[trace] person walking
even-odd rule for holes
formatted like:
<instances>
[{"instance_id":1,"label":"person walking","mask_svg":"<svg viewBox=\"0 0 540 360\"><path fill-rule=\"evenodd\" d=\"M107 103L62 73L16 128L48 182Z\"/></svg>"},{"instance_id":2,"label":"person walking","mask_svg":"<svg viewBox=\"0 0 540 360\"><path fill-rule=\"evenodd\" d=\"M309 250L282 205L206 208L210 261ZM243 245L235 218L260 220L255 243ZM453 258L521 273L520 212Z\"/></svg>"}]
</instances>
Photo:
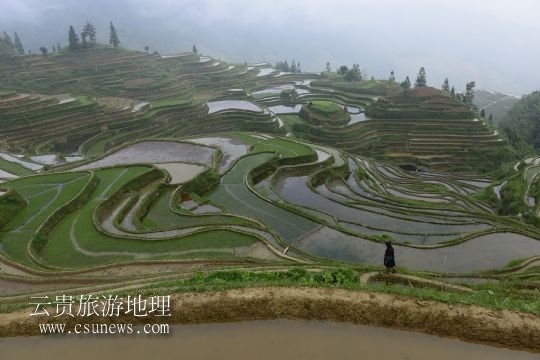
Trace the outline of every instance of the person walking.
<instances>
[{"instance_id":1,"label":"person walking","mask_svg":"<svg viewBox=\"0 0 540 360\"><path fill-rule=\"evenodd\" d=\"M386 272L388 273L390 272L394 273L396 272L395 267L395 262L394 249L393 249L391 241L387 241L386 244L386 248L384 256L384 264L386 268Z\"/></svg>"}]
</instances>

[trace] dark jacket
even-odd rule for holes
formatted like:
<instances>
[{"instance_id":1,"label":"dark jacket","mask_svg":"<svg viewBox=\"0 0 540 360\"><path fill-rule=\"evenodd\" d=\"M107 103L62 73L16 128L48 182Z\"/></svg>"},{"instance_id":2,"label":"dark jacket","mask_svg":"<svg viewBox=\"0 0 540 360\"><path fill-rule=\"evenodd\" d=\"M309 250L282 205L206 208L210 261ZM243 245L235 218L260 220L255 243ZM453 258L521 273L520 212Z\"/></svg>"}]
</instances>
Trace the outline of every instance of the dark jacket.
<instances>
[{"instance_id":1,"label":"dark jacket","mask_svg":"<svg viewBox=\"0 0 540 360\"><path fill-rule=\"evenodd\" d=\"M391 244L387 244L384 257L384 265L387 267L395 267L395 263L394 250Z\"/></svg>"}]
</instances>

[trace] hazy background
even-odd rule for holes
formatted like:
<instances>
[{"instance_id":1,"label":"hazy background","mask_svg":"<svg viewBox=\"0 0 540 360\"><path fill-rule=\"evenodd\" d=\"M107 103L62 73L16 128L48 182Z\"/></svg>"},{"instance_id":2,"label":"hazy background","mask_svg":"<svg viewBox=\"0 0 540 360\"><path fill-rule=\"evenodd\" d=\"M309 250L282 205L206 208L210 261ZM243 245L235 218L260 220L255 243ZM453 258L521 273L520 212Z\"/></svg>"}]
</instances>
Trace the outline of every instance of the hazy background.
<instances>
[{"instance_id":1,"label":"hazy background","mask_svg":"<svg viewBox=\"0 0 540 360\"><path fill-rule=\"evenodd\" d=\"M322 71L329 60L334 70L339 65L357 63L370 75L386 78L393 68L399 81L409 74L412 82L420 66L425 66L429 85L439 87L446 76L457 89L463 89L466 81L475 80L478 87L520 94L540 89L540 72L538 68L540 56L540 0L455 0L451 1L415 0L331 0L287 1L209 0L0 0L0 30L17 31L25 47L37 52L40 46L51 47L58 42L66 45L69 24L73 25L78 33L87 19L97 26L99 42L108 42L108 21L114 21L123 47L141 50L147 45L163 54L190 50L194 42L200 52L230 61L243 62L289 60L301 61L303 71Z\"/></svg>"}]
</instances>

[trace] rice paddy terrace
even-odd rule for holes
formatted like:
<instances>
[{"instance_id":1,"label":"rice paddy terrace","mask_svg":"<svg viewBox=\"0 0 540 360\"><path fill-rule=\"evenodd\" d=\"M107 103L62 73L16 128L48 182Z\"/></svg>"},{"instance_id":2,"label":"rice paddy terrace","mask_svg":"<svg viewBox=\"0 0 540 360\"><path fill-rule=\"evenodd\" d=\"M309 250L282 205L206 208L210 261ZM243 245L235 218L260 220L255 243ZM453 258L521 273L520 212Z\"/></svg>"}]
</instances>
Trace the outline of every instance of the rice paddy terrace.
<instances>
[{"instance_id":1,"label":"rice paddy terrace","mask_svg":"<svg viewBox=\"0 0 540 360\"><path fill-rule=\"evenodd\" d=\"M241 269L257 271L299 267L314 270L346 265L365 272L379 267L387 239L394 242L399 267L452 281L510 281L519 288L539 284L540 230L516 217L500 216L496 202L485 200L487 190L500 197L502 185L481 174L512 158L512 150L496 131L456 100L431 87L403 92L396 84L376 80L353 83L324 79L318 74L290 74L277 71L267 64L233 64L187 52L166 56L106 48L83 50L84 56L67 52L47 57L14 57L0 62L0 176L0 289L8 297L68 288L99 289L142 286L167 279L193 276L196 272ZM525 175L531 184L537 177L532 166Z\"/></svg>"}]
</instances>

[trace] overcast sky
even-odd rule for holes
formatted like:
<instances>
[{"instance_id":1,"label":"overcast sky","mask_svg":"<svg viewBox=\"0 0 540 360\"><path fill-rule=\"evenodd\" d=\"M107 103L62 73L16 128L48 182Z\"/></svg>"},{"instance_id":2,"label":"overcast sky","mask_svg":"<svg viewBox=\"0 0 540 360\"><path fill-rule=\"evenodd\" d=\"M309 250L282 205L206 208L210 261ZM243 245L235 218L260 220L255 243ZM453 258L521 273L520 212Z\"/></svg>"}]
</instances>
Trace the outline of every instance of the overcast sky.
<instances>
[{"instance_id":1,"label":"overcast sky","mask_svg":"<svg viewBox=\"0 0 540 360\"><path fill-rule=\"evenodd\" d=\"M407 75L414 79L420 66L425 66L429 84L439 87L446 76L457 89L462 89L466 81L475 80L478 87L520 94L540 89L540 72L537 68L540 57L540 0L455 0L449 1L437 0L308 0L274 0L270 1L236 0L0 0L0 30L17 31L26 47L36 51L41 46L67 42L67 29L71 23L78 31L88 19L98 27L98 40L107 42L109 20L115 21L123 47L142 50L145 45L162 53L189 50L195 42L200 52L232 61L275 61L281 59L295 59L301 63L304 71L321 71L329 60L334 68L340 65L357 63L371 75L379 78L388 76L390 70L394 70L399 81Z\"/></svg>"}]
</instances>

